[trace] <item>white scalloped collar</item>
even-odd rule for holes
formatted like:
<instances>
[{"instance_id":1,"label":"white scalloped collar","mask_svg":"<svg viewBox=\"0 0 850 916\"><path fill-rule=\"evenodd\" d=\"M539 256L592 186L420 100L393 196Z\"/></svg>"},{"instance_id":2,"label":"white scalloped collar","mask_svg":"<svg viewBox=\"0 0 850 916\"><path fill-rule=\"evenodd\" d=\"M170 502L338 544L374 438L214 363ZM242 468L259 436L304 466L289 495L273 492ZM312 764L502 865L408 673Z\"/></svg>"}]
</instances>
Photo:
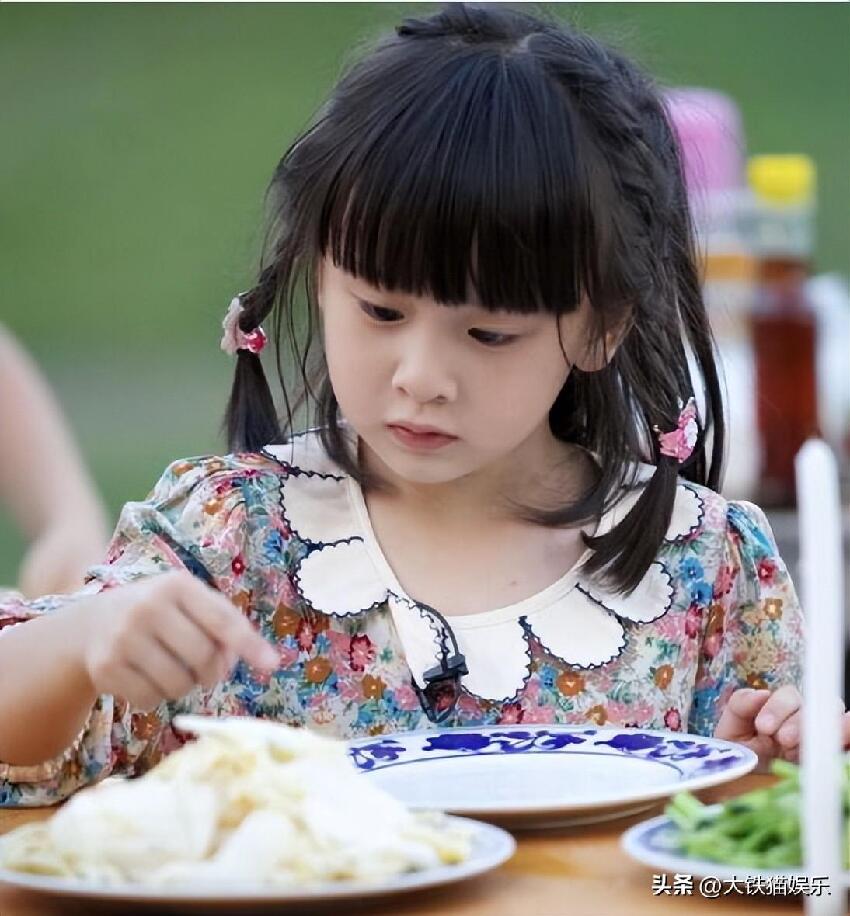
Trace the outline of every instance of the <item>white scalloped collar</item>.
<instances>
[{"instance_id":1,"label":"white scalloped collar","mask_svg":"<svg viewBox=\"0 0 850 916\"><path fill-rule=\"evenodd\" d=\"M307 430L284 445L267 446L262 452L291 470L282 483L280 494L282 512L292 533L309 547L293 577L299 594L316 611L340 617L359 615L387 602L416 682L424 687L423 673L437 664L440 622L404 591L377 542L360 485L327 456L316 430ZM657 620L669 610L673 595L672 577L663 562L656 559L635 591L628 596L610 592L583 578L580 569L589 551L562 578L535 595L511 605L478 614L447 617L470 671L461 682L466 691L483 699L504 701L515 697L527 681L530 669L529 637L535 637L547 651L567 665L585 669L599 667L618 657L625 645L624 620L642 624ZM703 500L693 487L680 481L670 524L664 539L669 542L689 537L702 526ZM625 516L641 493L637 488L601 517L596 535L607 532ZM655 469L650 465L639 465L637 480L643 484Z\"/></svg>"}]
</instances>

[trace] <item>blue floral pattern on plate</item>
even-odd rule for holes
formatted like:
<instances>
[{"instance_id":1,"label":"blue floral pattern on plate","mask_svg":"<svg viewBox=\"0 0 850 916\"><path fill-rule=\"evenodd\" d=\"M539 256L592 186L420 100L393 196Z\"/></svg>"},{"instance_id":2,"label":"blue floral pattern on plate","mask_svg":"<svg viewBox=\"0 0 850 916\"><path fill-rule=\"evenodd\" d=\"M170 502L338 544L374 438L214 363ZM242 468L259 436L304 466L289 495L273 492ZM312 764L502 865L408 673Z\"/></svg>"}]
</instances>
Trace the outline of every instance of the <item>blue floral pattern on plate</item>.
<instances>
[{"instance_id":1,"label":"blue floral pattern on plate","mask_svg":"<svg viewBox=\"0 0 850 916\"><path fill-rule=\"evenodd\" d=\"M406 732L349 742L350 759L363 775L413 808L437 808L518 828L537 828L592 823L643 810L681 790L700 788L732 780L752 770L758 762L755 754L746 747L731 742L688 734L632 728L545 725L530 727L525 725L436 729Z\"/></svg>"},{"instance_id":2,"label":"blue floral pattern on plate","mask_svg":"<svg viewBox=\"0 0 850 916\"><path fill-rule=\"evenodd\" d=\"M359 770L368 771L414 760L423 760L436 753L441 757L473 755L509 755L539 753L598 753L678 763L677 769L684 776L694 776L706 773L717 773L746 764L754 755L745 747L712 738L675 736L669 733L628 729L547 726L535 729L502 727L486 729L453 729L406 733L378 739L364 739L350 743L350 756Z\"/></svg>"}]
</instances>

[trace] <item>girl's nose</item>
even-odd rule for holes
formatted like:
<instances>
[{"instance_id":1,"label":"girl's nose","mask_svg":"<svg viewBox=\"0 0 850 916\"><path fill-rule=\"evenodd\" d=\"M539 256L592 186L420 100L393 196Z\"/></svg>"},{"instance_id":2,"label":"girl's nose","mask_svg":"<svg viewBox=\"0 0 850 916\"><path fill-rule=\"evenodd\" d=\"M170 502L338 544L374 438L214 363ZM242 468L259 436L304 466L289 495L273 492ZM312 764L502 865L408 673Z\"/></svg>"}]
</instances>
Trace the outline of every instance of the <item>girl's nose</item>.
<instances>
[{"instance_id":1,"label":"girl's nose","mask_svg":"<svg viewBox=\"0 0 850 916\"><path fill-rule=\"evenodd\" d=\"M398 361L392 380L394 389L402 391L418 403L453 401L457 398L457 384L454 375L440 358L437 344L430 347L419 345L407 347Z\"/></svg>"}]
</instances>

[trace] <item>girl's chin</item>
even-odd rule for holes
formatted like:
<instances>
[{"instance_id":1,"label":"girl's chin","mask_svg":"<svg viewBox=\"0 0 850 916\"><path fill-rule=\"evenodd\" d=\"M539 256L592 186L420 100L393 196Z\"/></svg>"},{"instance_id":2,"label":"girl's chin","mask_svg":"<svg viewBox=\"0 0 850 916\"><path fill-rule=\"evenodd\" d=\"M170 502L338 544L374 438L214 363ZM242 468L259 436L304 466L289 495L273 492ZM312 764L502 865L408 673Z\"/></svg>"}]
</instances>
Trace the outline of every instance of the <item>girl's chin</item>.
<instances>
[{"instance_id":1,"label":"girl's chin","mask_svg":"<svg viewBox=\"0 0 850 916\"><path fill-rule=\"evenodd\" d=\"M426 453L422 454L410 453L399 449L393 451L385 450L376 453L379 459L377 466L378 472L388 473L402 482L415 485L434 485L449 484L467 475L467 469L458 466L456 462L448 462L442 456Z\"/></svg>"},{"instance_id":2,"label":"girl's chin","mask_svg":"<svg viewBox=\"0 0 850 916\"><path fill-rule=\"evenodd\" d=\"M403 482L415 485L438 485L452 483L475 472L478 468L468 466L468 462L463 463L458 460L457 450L460 440L447 449L421 450L406 448L385 428L378 436L366 438L360 435L358 449L360 461L380 474L398 478Z\"/></svg>"},{"instance_id":3,"label":"girl's chin","mask_svg":"<svg viewBox=\"0 0 850 916\"><path fill-rule=\"evenodd\" d=\"M465 474L444 466L440 468L423 468L422 465L428 463L428 458L419 458L415 456L399 459L385 460L386 465L392 473L403 481L410 484L433 485L446 484L456 481Z\"/></svg>"}]
</instances>

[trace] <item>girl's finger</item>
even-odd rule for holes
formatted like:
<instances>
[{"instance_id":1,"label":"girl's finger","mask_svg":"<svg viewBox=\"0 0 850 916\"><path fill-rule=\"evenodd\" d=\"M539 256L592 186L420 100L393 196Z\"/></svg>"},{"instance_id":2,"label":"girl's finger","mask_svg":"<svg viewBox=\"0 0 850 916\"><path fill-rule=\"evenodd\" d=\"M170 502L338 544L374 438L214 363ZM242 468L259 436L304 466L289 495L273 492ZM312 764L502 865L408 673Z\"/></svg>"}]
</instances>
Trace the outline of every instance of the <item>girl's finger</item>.
<instances>
[{"instance_id":1,"label":"girl's finger","mask_svg":"<svg viewBox=\"0 0 850 916\"><path fill-rule=\"evenodd\" d=\"M802 706L798 711L791 715L778 729L775 736L777 742L786 751L793 750L793 754L784 753L782 757L793 762L797 762L799 758L799 746L802 740L803 716ZM843 746L846 750L850 743L850 713L843 713L841 723ZM843 711L843 701L839 708Z\"/></svg>"},{"instance_id":2,"label":"girl's finger","mask_svg":"<svg viewBox=\"0 0 850 916\"><path fill-rule=\"evenodd\" d=\"M218 649L215 653L208 666L199 673L199 683L205 688L212 688L227 678L238 660L223 649Z\"/></svg>"},{"instance_id":3,"label":"girl's finger","mask_svg":"<svg viewBox=\"0 0 850 916\"><path fill-rule=\"evenodd\" d=\"M780 754L782 750L771 737L760 735L742 743L751 750L758 756L759 760L756 772L765 773L770 773L771 761Z\"/></svg>"},{"instance_id":4,"label":"girl's finger","mask_svg":"<svg viewBox=\"0 0 850 916\"><path fill-rule=\"evenodd\" d=\"M800 709L789 717L779 728L776 732L776 740L781 747L786 750L799 746L802 726L802 714Z\"/></svg>"},{"instance_id":5,"label":"girl's finger","mask_svg":"<svg viewBox=\"0 0 850 916\"><path fill-rule=\"evenodd\" d=\"M753 722L755 717L770 698L770 691L747 688L743 688L733 692L729 698L720 718L715 736L729 740L738 740L751 737L755 731Z\"/></svg>"},{"instance_id":6,"label":"girl's finger","mask_svg":"<svg viewBox=\"0 0 850 916\"><path fill-rule=\"evenodd\" d=\"M111 689L114 695L127 701L134 710L146 712L156 709L162 700L159 690L140 672L131 667L124 666Z\"/></svg>"},{"instance_id":7,"label":"girl's finger","mask_svg":"<svg viewBox=\"0 0 850 916\"><path fill-rule=\"evenodd\" d=\"M143 675L159 692L160 697L174 700L179 699L189 693L195 685L196 680L193 672L168 650L166 646L156 638L147 634L139 633L136 648L131 665L136 672Z\"/></svg>"},{"instance_id":8,"label":"girl's finger","mask_svg":"<svg viewBox=\"0 0 850 916\"><path fill-rule=\"evenodd\" d=\"M182 591L178 600L181 610L227 652L234 652L253 667L266 671L273 671L279 665L279 654L227 598L196 580L179 582Z\"/></svg>"},{"instance_id":9,"label":"girl's finger","mask_svg":"<svg viewBox=\"0 0 850 916\"><path fill-rule=\"evenodd\" d=\"M155 635L175 657L181 660L190 670L198 683L204 678L216 661L216 657L221 651L219 644L213 639L179 608L177 612L169 607L167 617L157 629Z\"/></svg>"},{"instance_id":10,"label":"girl's finger","mask_svg":"<svg viewBox=\"0 0 850 916\"><path fill-rule=\"evenodd\" d=\"M773 736L787 719L800 709L802 705L802 698L797 688L792 685L784 685L771 693L768 700L755 718L755 728L761 734Z\"/></svg>"},{"instance_id":11,"label":"girl's finger","mask_svg":"<svg viewBox=\"0 0 850 916\"><path fill-rule=\"evenodd\" d=\"M799 745L782 752L782 758L792 763L799 764L800 760L800 746Z\"/></svg>"}]
</instances>

